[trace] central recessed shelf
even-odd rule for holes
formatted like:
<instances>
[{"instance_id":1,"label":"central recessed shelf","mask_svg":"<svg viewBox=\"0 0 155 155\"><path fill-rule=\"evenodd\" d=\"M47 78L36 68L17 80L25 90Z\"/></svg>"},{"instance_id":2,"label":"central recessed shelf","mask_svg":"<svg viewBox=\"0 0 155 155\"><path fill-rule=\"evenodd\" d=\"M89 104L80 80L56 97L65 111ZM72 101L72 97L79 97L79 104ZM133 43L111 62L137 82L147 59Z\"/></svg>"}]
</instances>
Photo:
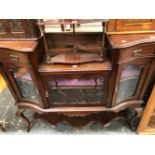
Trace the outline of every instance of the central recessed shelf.
<instances>
[{"instance_id":1,"label":"central recessed shelf","mask_svg":"<svg viewBox=\"0 0 155 155\"><path fill-rule=\"evenodd\" d=\"M44 62L42 62L38 69L39 72L56 73L73 72L75 72L80 71L78 72L86 71L90 72L99 71L103 72L110 71L112 70L112 66L110 61L107 59L106 59L102 62L94 62L81 64L77 65L57 64L48 64Z\"/></svg>"}]
</instances>

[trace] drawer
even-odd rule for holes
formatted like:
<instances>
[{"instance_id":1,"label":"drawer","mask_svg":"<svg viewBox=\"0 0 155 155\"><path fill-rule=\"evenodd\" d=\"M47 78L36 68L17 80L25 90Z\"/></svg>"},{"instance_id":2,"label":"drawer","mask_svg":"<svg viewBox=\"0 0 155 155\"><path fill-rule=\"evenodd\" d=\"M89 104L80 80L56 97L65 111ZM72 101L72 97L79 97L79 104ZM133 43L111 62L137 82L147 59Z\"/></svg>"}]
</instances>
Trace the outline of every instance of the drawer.
<instances>
[{"instance_id":1,"label":"drawer","mask_svg":"<svg viewBox=\"0 0 155 155\"><path fill-rule=\"evenodd\" d=\"M21 53L9 50L3 49L4 50L0 50L0 61L3 62L7 62L22 63L27 63L28 65L29 61L28 57L26 53Z\"/></svg>"},{"instance_id":2,"label":"drawer","mask_svg":"<svg viewBox=\"0 0 155 155\"><path fill-rule=\"evenodd\" d=\"M144 45L139 45L125 49L122 49L120 52L119 57L119 61L121 61L133 59L140 57L144 57L147 56L145 57L151 56L155 56L155 44L153 45L154 44L149 45L151 44L146 45L146 44Z\"/></svg>"}]
</instances>

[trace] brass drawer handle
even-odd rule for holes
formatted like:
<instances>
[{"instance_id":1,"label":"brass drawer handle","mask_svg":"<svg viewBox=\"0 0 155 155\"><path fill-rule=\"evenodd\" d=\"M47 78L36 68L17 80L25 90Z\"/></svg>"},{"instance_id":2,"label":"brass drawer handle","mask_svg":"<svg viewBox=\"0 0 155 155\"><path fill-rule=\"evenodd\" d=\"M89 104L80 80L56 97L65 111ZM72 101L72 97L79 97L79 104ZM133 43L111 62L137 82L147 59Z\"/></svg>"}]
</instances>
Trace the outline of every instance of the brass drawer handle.
<instances>
[{"instance_id":1,"label":"brass drawer handle","mask_svg":"<svg viewBox=\"0 0 155 155\"><path fill-rule=\"evenodd\" d=\"M140 56L142 53L142 49L137 49L132 51L132 56L137 57L135 56Z\"/></svg>"},{"instance_id":2,"label":"brass drawer handle","mask_svg":"<svg viewBox=\"0 0 155 155\"><path fill-rule=\"evenodd\" d=\"M10 60L13 61L19 61L19 57L16 55L10 55Z\"/></svg>"}]
</instances>

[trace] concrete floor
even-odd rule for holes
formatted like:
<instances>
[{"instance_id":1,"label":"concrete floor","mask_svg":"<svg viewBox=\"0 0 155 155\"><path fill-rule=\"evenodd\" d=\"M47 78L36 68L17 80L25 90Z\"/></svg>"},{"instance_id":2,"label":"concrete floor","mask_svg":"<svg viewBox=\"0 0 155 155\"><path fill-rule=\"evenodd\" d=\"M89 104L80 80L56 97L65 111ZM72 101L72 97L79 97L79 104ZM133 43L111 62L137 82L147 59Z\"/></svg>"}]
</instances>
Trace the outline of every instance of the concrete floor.
<instances>
[{"instance_id":1,"label":"concrete floor","mask_svg":"<svg viewBox=\"0 0 155 155\"><path fill-rule=\"evenodd\" d=\"M0 93L0 120L4 125L6 129L6 132L2 132L0 129L0 135L6 134L96 134L106 134L110 135L121 134L135 134L137 133L130 131L129 127L125 121L120 119L111 121L108 126L103 126L100 122L94 121L91 122L81 128L72 127L69 123L65 122L61 122L59 123L55 126L50 124L45 121L39 119L35 121L35 123L32 127L31 131L28 133L26 131L26 125L24 121L20 118L16 117L15 113L17 109L13 102L15 102L11 94L8 89L6 89ZM27 110L25 114L30 119L32 119L33 113L32 111L28 110Z\"/></svg>"}]
</instances>

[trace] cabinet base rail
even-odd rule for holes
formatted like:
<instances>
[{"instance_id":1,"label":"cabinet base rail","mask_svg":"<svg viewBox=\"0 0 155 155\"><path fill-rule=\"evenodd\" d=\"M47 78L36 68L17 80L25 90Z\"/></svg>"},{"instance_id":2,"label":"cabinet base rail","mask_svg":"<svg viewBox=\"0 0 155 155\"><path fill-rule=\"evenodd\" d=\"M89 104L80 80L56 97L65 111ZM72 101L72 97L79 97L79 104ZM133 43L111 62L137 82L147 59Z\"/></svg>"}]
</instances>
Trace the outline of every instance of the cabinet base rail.
<instances>
[{"instance_id":1,"label":"cabinet base rail","mask_svg":"<svg viewBox=\"0 0 155 155\"><path fill-rule=\"evenodd\" d=\"M24 103L18 103L17 105L19 109L17 110L16 115L21 118L26 122L27 126L27 132L29 132L33 125L36 119L42 119L53 125L57 125L57 123L64 121L68 122L69 123L73 126L79 127L83 126L87 124L91 121L97 121L101 122L102 125L107 126L109 125L112 120L117 119L122 119L126 120L130 128L135 131L136 129L134 122L134 121L138 115L139 118L140 114L136 111L138 111L137 108L140 108L141 103L143 103L143 101L138 101L134 100L136 101L130 101L122 103L122 104L112 108L100 107L60 107L54 108L44 109L36 105L31 105L33 104L22 102ZM31 122L24 114L24 113L26 109L29 109L34 111L35 112L33 116L34 118ZM128 107L133 109L134 113L133 117L128 118L126 112L126 111Z\"/></svg>"},{"instance_id":2,"label":"cabinet base rail","mask_svg":"<svg viewBox=\"0 0 155 155\"><path fill-rule=\"evenodd\" d=\"M37 105L32 104L27 102L23 102L17 103L18 108L23 109L31 109L41 114L43 113L60 112L102 112L107 111L107 112L109 111L114 112L118 112L125 109L125 108L133 106L137 106L143 103L143 101L141 100L134 100L130 101L124 102L114 107L110 108L109 108L102 106L85 107L57 107L49 108L45 109Z\"/></svg>"}]
</instances>

